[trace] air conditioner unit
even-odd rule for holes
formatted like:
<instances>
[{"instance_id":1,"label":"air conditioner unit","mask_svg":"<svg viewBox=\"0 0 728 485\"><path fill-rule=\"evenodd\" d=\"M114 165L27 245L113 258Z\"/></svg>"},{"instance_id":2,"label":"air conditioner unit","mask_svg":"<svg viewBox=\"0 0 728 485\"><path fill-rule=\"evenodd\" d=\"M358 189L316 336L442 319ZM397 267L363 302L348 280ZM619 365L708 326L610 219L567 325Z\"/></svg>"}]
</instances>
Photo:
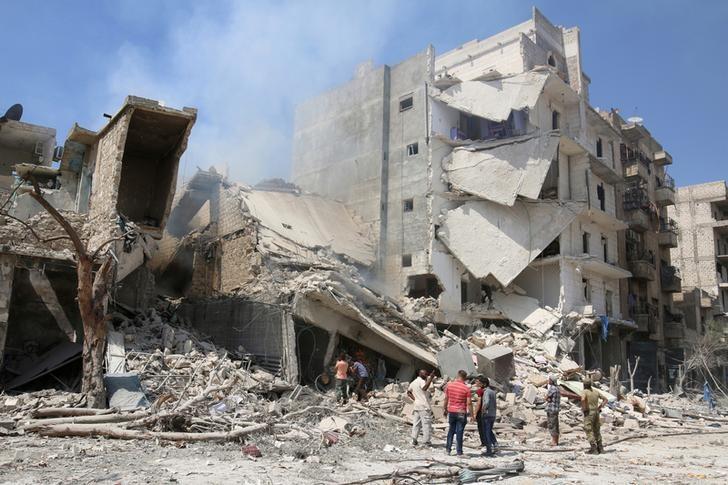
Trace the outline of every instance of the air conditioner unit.
<instances>
[{"instance_id":1,"label":"air conditioner unit","mask_svg":"<svg viewBox=\"0 0 728 485\"><path fill-rule=\"evenodd\" d=\"M43 155L43 146L42 142L36 142L34 152L35 155Z\"/></svg>"}]
</instances>

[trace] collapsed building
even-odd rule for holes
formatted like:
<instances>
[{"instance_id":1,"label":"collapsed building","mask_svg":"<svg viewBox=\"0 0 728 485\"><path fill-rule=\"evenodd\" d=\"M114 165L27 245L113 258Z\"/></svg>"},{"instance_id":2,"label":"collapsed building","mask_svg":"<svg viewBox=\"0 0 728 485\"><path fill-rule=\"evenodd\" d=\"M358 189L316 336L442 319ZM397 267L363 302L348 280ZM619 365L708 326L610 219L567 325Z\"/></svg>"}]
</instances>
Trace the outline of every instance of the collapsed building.
<instances>
[{"instance_id":1,"label":"collapsed building","mask_svg":"<svg viewBox=\"0 0 728 485\"><path fill-rule=\"evenodd\" d=\"M196 117L196 110L189 108L180 110L164 107L155 101L129 96L119 111L97 132L74 125L62 147L54 147L55 137L42 144L42 155L26 150L1 151L3 167L12 166L12 174L0 227L0 361L5 389L10 390L41 378L68 389L76 388L80 379L80 362L83 331L76 299L77 291L76 261L73 247L60 226L30 195L34 182L46 200L66 218L90 252L108 245L116 262L115 283L122 286L149 261L169 217L176 186L178 164ZM27 124L11 120L1 125L2 140L24 128ZM119 305L127 298L136 299L144 287L138 287L134 294L117 294ZM55 131L33 129L49 136Z\"/></svg>"},{"instance_id":2,"label":"collapsed building","mask_svg":"<svg viewBox=\"0 0 728 485\"><path fill-rule=\"evenodd\" d=\"M408 379L419 365L436 365L435 351L421 328L408 321L394 303L366 287L367 272L375 256L370 234L365 233L343 204L312 194L303 193L294 186L276 180L253 187L231 183L212 171L198 171L186 185L171 214L168 228L152 264L160 290L170 297L185 296L180 315L225 347L251 355L258 364L292 382L300 381L311 383L326 370L336 353L345 350L352 355L363 355L382 380L386 378Z\"/></svg>"},{"instance_id":3,"label":"collapsed building","mask_svg":"<svg viewBox=\"0 0 728 485\"><path fill-rule=\"evenodd\" d=\"M305 190L338 200L370 228L377 249L373 280L379 290L395 299L426 298L437 300L437 324L460 327L463 333L495 319L511 320L536 329L588 368L606 368L640 358L645 362L636 379L643 387L651 377L654 386L665 386L665 343L662 323L672 319L671 295L676 283L668 246L657 243L659 220L666 220L666 208L674 199L674 186L663 168L671 159L638 120L624 121L616 111L600 111L589 106L589 77L583 72L579 29L556 27L535 8L531 19L484 40L475 40L438 56L432 47L394 66L360 65L353 80L299 105L295 118L292 181ZM657 255L665 275L672 270L669 287L654 275ZM577 339L566 338L565 328L579 327ZM634 205L635 194L643 198Z\"/></svg>"}]
</instances>

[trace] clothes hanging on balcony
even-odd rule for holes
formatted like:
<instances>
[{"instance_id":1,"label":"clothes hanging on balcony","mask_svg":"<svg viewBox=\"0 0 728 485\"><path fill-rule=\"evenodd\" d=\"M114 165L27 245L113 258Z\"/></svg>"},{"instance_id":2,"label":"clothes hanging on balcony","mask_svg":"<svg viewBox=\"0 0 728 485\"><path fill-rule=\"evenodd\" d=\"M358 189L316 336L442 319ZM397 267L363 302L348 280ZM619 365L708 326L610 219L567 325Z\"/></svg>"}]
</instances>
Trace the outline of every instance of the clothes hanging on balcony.
<instances>
[{"instance_id":1,"label":"clothes hanging on balcony","mask_svg":"<svg viewBox=\"0 0 728 485\"><path fill-rule=\"evenodd\" d=\"M600 316L601 324L601 334L602 340L606 342L608 339L609 321L609 317L606 315L602 315Z\"/></svg>"}]
</instances>

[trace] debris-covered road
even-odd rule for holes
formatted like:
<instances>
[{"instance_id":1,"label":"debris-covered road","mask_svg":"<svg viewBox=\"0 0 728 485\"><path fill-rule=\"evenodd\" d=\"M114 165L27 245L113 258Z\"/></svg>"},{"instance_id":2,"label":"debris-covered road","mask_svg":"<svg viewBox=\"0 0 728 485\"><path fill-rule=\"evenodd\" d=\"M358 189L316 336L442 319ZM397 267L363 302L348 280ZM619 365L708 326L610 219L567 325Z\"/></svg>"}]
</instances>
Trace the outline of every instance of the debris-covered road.
<instances>
[{"instance_id":1,"label":"debris-covered road","mask_svg":"<svg viewBox=\"0 0 728 485\"><path fill-rule=\"evenodd\" d=\"M296 457L291 450L278 449L273 443L261 445L263 457L254 459L242 454L240 444L198 443L180 447L172 445L161 446L153 442L79 438L67 439L49 439L33 435L6 437L0 453L0 484L106 483L136 484L145 483L276 483L344 483L364 480L372 476L434 463L442 469L444 463L468 465L488 463L507 464L520 457L525 463L525 473L509 479L509 483L654 483L725 483L728 478L728 456L725 452L728 434L679 436L637 440L608 447L605 455L589 456L583 452L531 453L501 452L499 457L489 460L479 457L476 449L466 449L466 458L447 457L442 449L417 449L407 445L396 445L400 449L389 452L368 448L373 442L365 439L337 449L329 448L325 454ZM409 431L401 426L391 430L390 441L400 444Z\"/></svg>"}]
</instances>

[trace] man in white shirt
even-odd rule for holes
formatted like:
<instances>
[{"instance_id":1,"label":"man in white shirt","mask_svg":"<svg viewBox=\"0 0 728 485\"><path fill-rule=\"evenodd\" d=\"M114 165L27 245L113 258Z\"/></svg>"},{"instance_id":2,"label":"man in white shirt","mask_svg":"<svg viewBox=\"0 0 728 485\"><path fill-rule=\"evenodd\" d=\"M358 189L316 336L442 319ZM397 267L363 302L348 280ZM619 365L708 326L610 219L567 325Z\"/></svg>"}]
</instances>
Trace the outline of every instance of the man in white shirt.
<instances>
[{"instance_id":1,"label":"man in white shirt","mask_svg":"<svg viewBox=\"0 0 728 485\"><path fill-rule=\"evenodd\" d=\"M434 372L429 372L421 368L417 377L410 384L407 391L407 394L414 402L412 436L412 444L417 446L420 430L421 428L425 446L431 446L432 411L430 402L431 394L429 391L430 386L435 376Z\"/></svg>"}]
</instances>

